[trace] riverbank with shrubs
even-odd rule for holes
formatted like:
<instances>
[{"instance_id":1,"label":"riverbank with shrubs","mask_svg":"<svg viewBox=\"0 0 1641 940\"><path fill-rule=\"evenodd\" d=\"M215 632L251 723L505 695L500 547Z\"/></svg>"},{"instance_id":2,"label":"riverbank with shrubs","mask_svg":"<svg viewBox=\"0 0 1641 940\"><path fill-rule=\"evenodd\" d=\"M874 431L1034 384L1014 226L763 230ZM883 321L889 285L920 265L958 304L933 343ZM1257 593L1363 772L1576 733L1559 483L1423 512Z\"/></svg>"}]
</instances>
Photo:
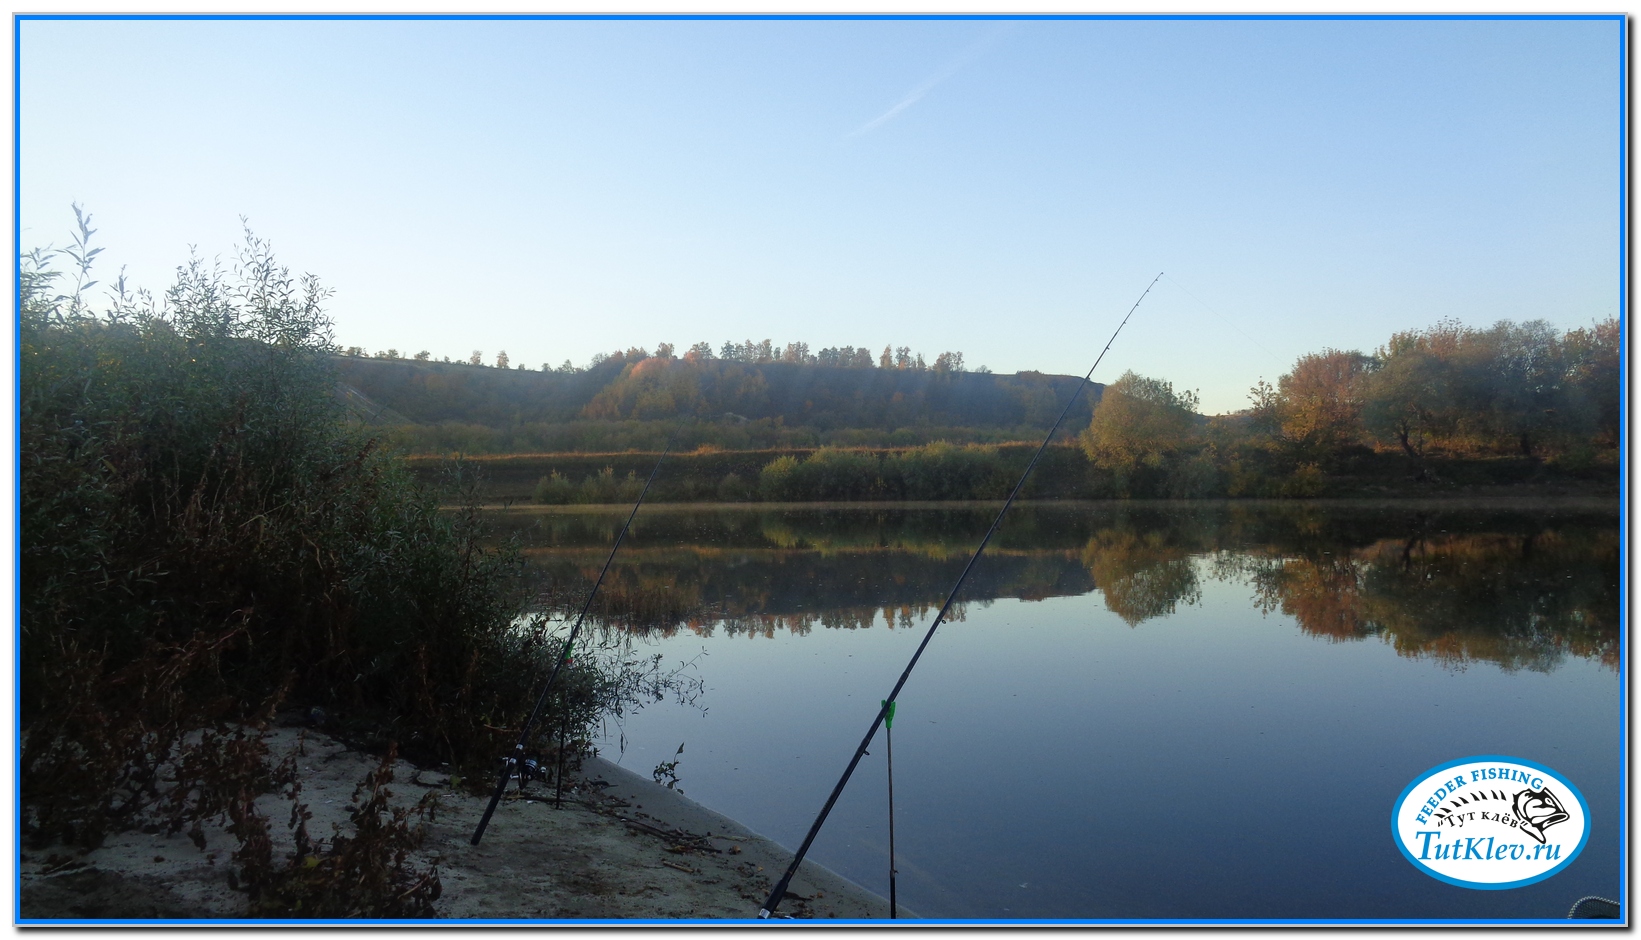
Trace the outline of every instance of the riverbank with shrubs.
<instances>
[{"instance_id":1,"label":"riverbank with shrubs","mask_svg":"<svg viewBox=\"0 0 1641 940\"><path fill-rule=\"evenodd\" d=\"M1262 451L1215 453L1213 459L1168 461L1125 474L1096 466L1082 446L1060 442L1048 448L1022 494L1029 499L1190 498L1320 498L1443 497L1481 493L1524 496L1616 494L1616 465L1572 465L1517 456L1411 458L1404 454L1359 448L1327 466L1297 462L1285 467ZM673 453L666 457L647 500L664 503L967 500L1004 498L1037 446L1028 442L982 447L943 445L915 448L799 449ZM650 451L612 454L547 454L468 458L463 462L476 478L475 495L487 504L537 503L549 506L633 502L660 455ZM436 478L447 459L410 457L406 463L417 475Z\"/></svg>"},{"instance_id":2,"label":"riverbank with shrubs","mask_svg":"<svg viewBox=\"0 0 1641 940\"><path fill-rule=\"evenodd\" d=\"M1619 475L1620 400L1619 331L1616 319L1562 332L1539 320L1477 328L1451 321L1395 335L1373 355L1331 349L1301 357L1274 385L1262 381L1250 392L1251 408L1228 415L1201 416L1197 395L1165 380L1127 372L1109 385L1084 389L1091 417L1069 421L1063 441L1050 448L1022 494L1029 498L1293 498L1451 495L1484 491L1522 495L1615 494ZM723 450L706 444L669 459L651 497L659 501L930 501L1004 498L1038 446L1035 441L978 441L959 438L897 447L834 446ZM657 455L631 452L490 456L474 462L487 476L483 492L490 501L532 500L544 504L631 502ZM438 461L417 457L411 464L429 472Z\"/></svg>"},{"instance_id":3,"label":"riverbank with shrubs","mask_svg":"<svg viewBox=\"0 0 1641 940\"><path fill-rule=\"evenodd\" d=\"M271 755L262 735L277 715L293 715L372 750L483 777L516 738L545 670L564 650L547 617L530 617L516 549L486 542L472 491L458 467L419 476L348 418L337 385L325 288L278 265L268 245L248 233L231 275L194 257L160 298L117 285L107 305L94 310L90 219L83 215L70 249L24 256L19 286L21 839L29 846L95 847L109 834L141 827L195 833L204 821L230 820L239 843L224 864L259 914L415 916L429 912L439 880L403 867L413 821L368 800L352 839L319 834L294 857L274 857L257 797L274 790L288 794L294 827L303 811L292 770ZM572 748L588 739L587 728L656 684L652 664L616 649L577 657L544 719L555 729L567 713ZM369 889L338 889L367 870Z\"/></svg>"}]
</instances>

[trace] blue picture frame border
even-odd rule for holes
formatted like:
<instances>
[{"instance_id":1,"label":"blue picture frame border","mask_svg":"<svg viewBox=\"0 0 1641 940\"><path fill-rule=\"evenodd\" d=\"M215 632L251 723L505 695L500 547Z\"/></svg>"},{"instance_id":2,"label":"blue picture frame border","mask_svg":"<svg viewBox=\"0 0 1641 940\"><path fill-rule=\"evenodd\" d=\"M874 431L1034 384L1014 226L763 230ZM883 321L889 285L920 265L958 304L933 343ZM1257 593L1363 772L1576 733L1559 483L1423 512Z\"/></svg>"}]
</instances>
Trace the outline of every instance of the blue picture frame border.
<instances>
[{"instance_id":1,"label":"blue picture frame border","mask_svg":"<svg viewBox=\"0 0 1641 940\"><path fill-rule=\"evenodd\" d=\"M1629 271L1629 145L1630 17L1621 13L1516 14L1494 13L1292 13L1052 13L1040 14L688 13L337 13L257 13L235 14L175 13L13 13L13 77L12 220L14 285L21 272L21 68L23 23L35 21L693 21L1563 21L1610 21L1619 24L1619 325L1621 350L1628 351ZM737 920L688 920L454 919L450 920L244 919L45 919L21 917L21 713L21 531L21 431L18 411L21 391L20 300L14 292L11 329L13 376L13 743L13 922L15 926L169 926L406 925L417 924L642 926L649 925L731 925ZM1629 362L1620 354L1620 569L1619 668L1621 764L1619 832L1629 832L1630 750L1628 666L1629 582L1628 510L1632 483L1629 473ZM926 925L1293 926L1414 926L1569 925L1565 919L1395 919L930 919L917 922ZM1619 924L1627 926L1630 840L1624 839L1619 861ZM1585 804L1586 831L1571 859L1534 881L1552 876L1581 852L1592 826ZM835 920L830 924L883 926L881 920ZM1612 921L1588 921L1588 926L1614 926ZM1547 769L1518 758L1499 758ZM1582 805L1584 797L1569 783ZM1396 845L1407 856L1398 834Z\"/></svg>"}]
</instances>

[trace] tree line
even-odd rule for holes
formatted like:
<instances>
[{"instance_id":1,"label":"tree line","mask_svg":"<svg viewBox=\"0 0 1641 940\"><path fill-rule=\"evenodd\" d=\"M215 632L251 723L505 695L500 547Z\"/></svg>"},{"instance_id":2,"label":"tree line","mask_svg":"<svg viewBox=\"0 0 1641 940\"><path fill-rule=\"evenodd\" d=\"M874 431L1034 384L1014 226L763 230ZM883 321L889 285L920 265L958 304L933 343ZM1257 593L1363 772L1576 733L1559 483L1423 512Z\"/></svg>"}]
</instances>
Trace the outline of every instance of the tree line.
<instances>
[{"instance_id":1,"label":"tree line","mask_svg":"<svg viewBox=\"0 0 1641 940\"><path fill-rule=\"evenodd\" d=\"M1620 427L1620 336L1617 320L1611 319L1562 333L1543 321L1501 321L1485 329L1447 320L1429 328L1397 333L1372 354L1332 349L1302 356L1274 385L1262 381L1250 391L1251 407L1237 414L1208 418L1199 414L1197 397L1163 380L1127 373L1108 387L1079 441L1096 470L1109 474L1112 495L1189 496L1220 495L1321 495L1326 478L1385 451L1404 455L1418 478L1439 483L1441 459L1512 457L1573 472L1616 466Z\"/></svg>"},{"instance_id":2,"label":"tree line","mask_svg":"<svg viewBox=\"0 0 1641 940\"><path fill-rule=\"evenodd\" d=\"M927 362L922 352L913 352L909 346L887 345L875 358L867 347L842 346L822 348L813 352L807 342L788 342L783 348L767 338L761 341L725 341L715 353L711 344L703 341L693 345L680 356L675 356L676 347L670 343L658 343L653 357L660 359L680 358L691 363L714 360L758 364L772 363L865 369L873 368L961 373L967 371L962 351L946 351ZM483 350L475 350L463 359L453 360L447 355L436 361L428 350L402 355L398 348L386 348L371 354L362 346L347 346L340 351L346 357L462 364L488 368ZM586 367L577 367L568 359L556 367L544 361L539 371L548 373L577 374L610 363L637 363L653 356L646 348L637 346L608 353L595 353ZM535 372L524 362L515 362L504 349L494 356L493 368ZM973 371L989 374L990 369L982 364Z\"/></svg>"},{"instance_id":3,"label":"tree line","mask_svg":"<svg viewBox=\"0 0 1641 940\"><path fill-rule=\"evenodd\" d=\"M1450 321L1394 335L1372 353L1331 349L1302 356L1273 384L1262 381L1251 390L1249 407L1233 415L1203 416L1196 396L1163 379L1127 374L1106 389L1096 386L1069 418L1092 465L1089 494L1112 496L1305 496L1331 491L1331 478L1388 472L1387 456L1398 453L1421 481L1440 482L1452 476L1446 462L1511 456L1548 469L1578 472L1614 466L1619 430L1619 332L1616 319L1562 332L1540 321L1473 327ZM860 347L829 347L812 353L805 343L746 342L698 343L681 353L662 343L653 354L640 347L596 357L587 367L543 372L471 368L465 364L344 356L339 359L344 386L361 397L354 415L378 420L384 436L413 455L657 451L670 437L676 446L739 450L833 447L899 448L935 443L994 444L1033 439L1047 426L1077 379L1031 372L1002 376L964 368L962 353L943 353L930 365L906 346L885 348L875 359Z\"/></svg>"},{"instance_id":4,"label":"tree line","mask_svg":"<svg viewBox=\"0 0 1641 940\"><path fill-rule=\"evenodd\" d=\"M503 498L529 498L537 480L548 480L535 494L546 502L596 502L618 497L617 480L599 476L622 452L656 452L669 440L678 456L653 497L662 500L984 499L1000 496L1023 464L1025 443L1039 437L1079 379L1030 373L1009 376L748 363L686 356L613 363L574 377L503 377L500 372L375 364L343 375L426 421L385 430L413 454L521 455ZM1067 421L1069 457L1039 471L1031 490L1051 498L1368 496L1518 484L1575 485L1609 481L1616 471L1620 395L1618 326L1612 319L1562 333L1540 322L1471 327L1449 321L1396 334L1372 354L1329 349L1303 356L1274 384L1261 381L1250 392L1250 407L1230 415L1202 416L1198 396L1165 380L1130 373L1085 395ZM966 480L951 493L926 478ZM913 463L938 470L906 476ZM464 399L487 388L489 401ZM486 472L513 465L491 461Z\"/></svg>"}]
</instances>

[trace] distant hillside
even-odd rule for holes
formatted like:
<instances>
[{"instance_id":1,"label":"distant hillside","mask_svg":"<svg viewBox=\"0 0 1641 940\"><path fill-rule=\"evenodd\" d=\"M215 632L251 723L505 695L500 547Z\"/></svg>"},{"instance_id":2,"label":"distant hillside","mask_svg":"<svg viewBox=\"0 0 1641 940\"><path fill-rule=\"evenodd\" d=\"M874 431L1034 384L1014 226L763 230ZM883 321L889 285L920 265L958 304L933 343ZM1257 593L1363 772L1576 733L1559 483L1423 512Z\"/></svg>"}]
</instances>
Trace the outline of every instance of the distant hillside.
<instances>
[{"instance_id":1,"label":"distant hillside","mask_svg":"<svg viewBox=\"0 0 1641 940\"><path fill-rule=\"evenodd\" d=\"M693 418L678 445L734 448L844 444L884 446L922 443L927 440L1000 441L1036 436L1050 424L1079 379L1031 372L1006 375L932 369L807 364L668 357L610 358L583 370L530 371L441 362L340 356L337 361L347 393L404 422L395 433L414 452L506 453L539 451L653 449L686 418ZM1096 385L1082 396L1067 423L1072 428L1086 426L1101 387Z\"/></svg>"}]
</instances>

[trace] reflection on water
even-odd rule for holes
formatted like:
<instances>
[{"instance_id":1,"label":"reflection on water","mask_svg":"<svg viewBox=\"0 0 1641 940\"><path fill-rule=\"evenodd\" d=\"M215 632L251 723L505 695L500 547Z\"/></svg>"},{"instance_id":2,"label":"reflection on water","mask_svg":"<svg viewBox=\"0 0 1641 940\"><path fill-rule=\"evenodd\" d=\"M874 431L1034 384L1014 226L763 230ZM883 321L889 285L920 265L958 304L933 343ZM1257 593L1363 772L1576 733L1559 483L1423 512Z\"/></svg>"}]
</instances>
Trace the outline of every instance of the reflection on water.
<instances>
[{"instance_id":1,"label":"reflection on water","mask_svg":"<svg viewBox=\"0 0 1641 940\"><path fill-rule=\"evenodd\" d=\"M964 590L962 619L941 630L899 699L895 731L896 840L901 901L924 916L979 918L1560 918L1578 896L1618 892L1623 848L1617 504L1268 506L1197 504L1025 506L1010 515ZM872 508L702 510L646 506L616 561L599 613L605 626L674 665L692 661L706 689L694 709L657 703L613 723L601 752L642 774L670 759L688 795L791 847L798 843L996 508ZM1430 879L1401 858L1388 833L1393 801L1410 781L1436 765L1477 754L1506 754L1550 765L1576 783L1591 807L1591 839L1578 860L1545 882L1506 891L1472 891ZM497 526L522 544L545 611L577 609L624 515L617 511L498 514ZM817 840L810 857L872 889L886 892L884 764L875 744Z\"/></svg>"},{"instance_id":2,"label":"reflection on water","mask_svg":"<svg viewBox=\"0 0 1641 940\"><path fill-rule=\"evenodd\" d=\"M1246 584L1259 610L1287 614L1307 633L1337 642L1380 637L1405 656L1431 657L1455 668L1478 658L1513 669L1548 670L1568 654L1618 667L1618 533L1615 515L1604 506L1576 504L1506 509L1408 505L1324 507L1104 505L1020 507L1012 513L968 583L950 619L962 621L966 605L1008 598L1031 600L1098 593L1105 608L1133 627L1201 603L1204 580ZM950 588L994 510L982 507L949 509L651 510L640 515L602 590L595 610L607 622L654 634L804 635L815 629L905 628L925 624ZM521 541L547 611L577 608L622 520L620 514L516 512L496 515L497 530Z\"/></svg>"},{"instance_id":3,"label":"reflection on water","mask_svg":"<svg viewBox=\"0 0 1641 940\"><path fill-rule=\"evenodd\" d=\"M1434 657L1455 666L1477 658L1509 667L1547 671L1568 654L1618 667L1618 538L1616 528L1594 530L1570 527L1518 533L1489 533L1384 539L1346 554L1319 559L1247 555L1226 566L1245 573L1255 587L1261 608L1290 614L1309 633L1343 641L1375 634L1385 636L1403 655Z\"/></svg>"}]
</instances>

